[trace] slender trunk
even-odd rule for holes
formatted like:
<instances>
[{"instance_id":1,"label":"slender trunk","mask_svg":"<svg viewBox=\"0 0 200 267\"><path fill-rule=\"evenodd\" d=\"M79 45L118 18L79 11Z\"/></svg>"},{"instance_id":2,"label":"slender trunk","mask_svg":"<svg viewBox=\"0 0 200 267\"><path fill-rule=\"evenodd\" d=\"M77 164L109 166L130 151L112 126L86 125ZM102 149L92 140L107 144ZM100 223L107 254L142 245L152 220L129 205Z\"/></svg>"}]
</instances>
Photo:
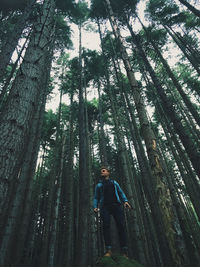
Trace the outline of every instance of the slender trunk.
<instances>
[{"instance_id":1,"label":"slender trunk","mask_svg":"<svg viewBox=\"0 0 200 267\"><path fill-rule=\"evenodd\" d=\"M177 158L176 163L178 166L181 173L182 167L181 168L182 164L184 168L182 177L186 187L188 189L187 192L189 195L193 204L198 215L199 217L199 206L197 203L196 199L200 198L199 191L199 184L196 178L196 176L191 166L187 156L179 141L178 142L177 137L173 127L170 126L170 122L165 113L163 109L163 106L160 100L156 94L154 90L156 89L152 88L153 98L153 102L156 108L156 112L158 117L160 120L161 124L169 143L169 145L171 148L172 152L174 151L172 141L174 144L176 153L174 154L173 152L175 160ZM146 81L145 81L147 85L150 82ZM176 157L177 154L178 158Z\"/></svg>"},{"instance_id":2,"label":"slender trunk","mask_svg":"<svg viewBox=\"0 0 200 267\"><path fill-rule=\"evenodd\" d=\"M179 193L177 188L177 184L172 179L174 178L170 177L169 179L169 183L171 188L173 202L176 209L177 215L180 222L181 231L183 234L184 241L184 245L187 249L187 251L184 251L185 256L189 257L190 263L187 263L187 265L198 266L199 259L197 250L196 249L194 241L190 231L188 223L184 214L184 212L180 202L177 196ZM183 180L187 183L187 187L186 185L187 190L187 192L190 186L188 182L188 177L185 177L185 175L184 171L182 171ZM171 143L170 145L171 139L168 134L168 131L165 131L166 136L171 148L174 146ZM180 164L179 165L180 159L175 160L179 166L179 170L181 171ZM174 148L173 151L173 155L177 158L176 150ZM163 157L167 157L164 154Z\"/></svg>"},{"instance_id":3,"label":"slender trunk","mask_svg":"<svg viewBox=\"0 0 200 267\"><path fill-rule=\"evenodd\" d=\"M171 29L165 25L163 25L163 26L167 31L177 45L183 53L188 60L199 75L200 75L200 69L198 63L197 63L195 58L191 57L192 56L188 54L186 50L186 49L183 44L181 44L176 35L175 32L171 31L173 30Z\"/></svg>"},{"instance_id":4,"label":"slender trunk","mask_svg":"<svg viewBox=\"0 0 200 267\"><path fill-rule=\"evenodd\" d=\"M120 79L117 74L117 79L123 92L125 98L123 102L128 104L127 105L130 116L131 121L130 122L130 130L134 147L136 152L137 158L140 168L143 185L144 192L148 199L151 210L153 215L152 218L155 226L155 230L157 235L157 239L159 244L159 248L161 250L161 254L165 254L166 248L166 241L164 237L165 233L162 226L162 222L160 221L161 215L158 205L156 204L157 202L153 193L152 185L149 180L153 180L149 164L148 164L144 149L141 138L139 134L139 130L137 125L136 122L133 110L130 103L130 97L124 87L123 82L124 81L120 82ZM156 260L161 264L161 259L159 259L158 255L160 255L158 249L154 244L153 246ZM118 70L120 70L120 66L118 62ZM154 242L151 237L151 243L155 243ZM116 72L117 72L117 68L115 67Z\"/></svg>"},{"instance_id":5,"label":"slender trunk","mask_svg":"<svg viewBox=\"0 0 200 267\"><path fill-rule=\"evenodd\" d=\"M122 57L127 74L134 96L134 100L138 114L141 125L142 132L144 137L145 143L147 149L147 153L149 158L152 171L154 178L155 189L157 187L157 193L159 201L160 208L163 216L163 220L166 230L166 234L172 255L174 263L178 266L183 266L183 264L175 243L175 239L173 221L173 213L171 205L171 200L168 188L166 186L162 181L163 177L163 172L158 152L156 146L156 142L155 137L150 127L144 103L140 94L138 85L131 67L130 63L128 59L128 55L124 46L122 36L121 38L120 32L115 19L113 13L109 0L105 0L108 10L110 22L115 36L119 42L120 49ZM170 255L164 260L169 261L168 264L172 264Z\"/></svg>"},{"instance_id":6,"label":"slender trunk","mask_svg":"<svg viewBox=\"0 0 200 267\"><path fill-rule=\"evenodd\" d=\"M74 264L73 260L74 254L74 231L73 227L74 221L74 211L75 207L73 199L74 197L74 180L73 173L74 151L74 118L73 97L74 93L72 88L70 99L70 108L69 131L69 137L67 141L66 156L65 154L66 159L64 175L63 174L62 189L63 213L63 217L66 218L63 224L64 229L61 234L63 239L62 244L60 256L60 263L62 266L62 263L67 266L73 266Z\"/></svg>"},{"instance_id":7,"label":"slender trunk","mask_svg":"<svg viewBox=\"0 0 200 267\"><path fill-rule=\"evenodd\" d=\"M62 185L61 181L63 174L64 161L65 149L66 141L66 137L64 134L62 142L62 149L60 161L60 166L57 182L56 202L55 205L53 213L53 218L51 231L51 235L49 243L49 252L48 263L48 267L52 267L57 266L57 260L56 262L57 256L57 242L60 241L56 239L58 239L58 222L60 213L60 209L61 189L61 185Z\"/></svg>"},{"instance_id":8,"label":"slender trunk","mask_svg":"<svg viewBox=\"0 0 200 267\"><path fill-rule=\"evenodd\" d=\"M185 104L193 116L199 126L200 126L200 117L198 113L188 96L183 90L182 87L177 79L171 70L167 62L162 55L157 46L151 39L151 35L149 34L148 33L146 29L142 23L141 23L147 35L147 37L150 41L155 50L159 57L169 76L173 82L176 88L180 94ZM129 23L127 21L127 26L130 27ZM132 30L131 28L130 30Z\"/></svg>"},{"instance_id":9,"label":"slender trunk","mask_svg":"<svg viewBox=\"0 0 200 267\"><path fill-rule=\"evenodd\" d=\"M81 33L81 24L79 24L79 65L80 73L79 96L79 204L78 227L78 234L76 254L76 262L75 267L83 267L87 266L88 262L88 225L89 217L88 219L89 197L89 189L88 166L88 148L86 122L85 104L83 92L82 61L82 56Z\"/></svg>"},{"instance_id":10,"label":"slender trunk","mask_svg":"<svg viewBox=\"0 0 200 267\"><path fill-rule=\"evenodd\" d=\"M127 116L128 123L133 142L141 172L141 178L143 181L143 183L148 183L145 181L149 181L151 174L145 154L145 152L139 134L138 129L133 112L129 99L127 92L124 87L123 82L120 82L118 75L117 75L117 79L120 87L123 93L122 98L124 104L127 103L128 112L126 112L130 114L131 119ZM155 233L151 232L151 237L147 226L145 229L145 234L143 239L145 240L145 236L147 236L147 243L145 252L151 255L151 260L149 255L146 257L148 262L148 266L151 266L150 261L153 266L153 262L155 261L159 262L159 267L161 264L161 260L159 254L159 249L165 253L165 249L162 250L164 243L162 238L164 234L164 232L160 226L161 224L158 220L154 221L156 227L156 231L159 237L158 239L161 243L158 249L158 245L153 245L151 244L157 242L156 238ZM150 204L153 214L159 214L158 211L159 211L155 204L155 201L150 200L149 204ZM146 221L145 210L143 209L142 215L143 221L146 226L148 225ZM141 204L145 202L143 198L143 193L141 193L142 196L139 201L141 207L146 206ZM148 188L149 192L152 191L150 183L145 187ZM137 192L139 189L139 181L137 184ZM153 218L154 219L159 217L154 215ZM117 70L115 66L116 74L117 74ZM154 250L154 258L152 254ZM118 65L118 69L120 69L119 64ZM146 250L148 245L148 251ZM161 229L162 235L160 232Z\"/></svg>"},{"instance_id":11,"label":"slender trunk","mask_svg":"<svg viewBox=\"0 0 200 267\"><path fill-rule=\"evenodd\" d=\"M139 220L140 214L139 207L135 185L132 181L133 181L133 175L131 170L128 156L126 147L122 133L121 125L122 125L121 121L121 117L119 114L119 109L116 105L117 101L116 100L115 95L112 91L107 70L105 73L107 85L108 95L110 100L112 113L114 121L115 126L115 130L117 137L117 146L120 153L120 157L123 171L124 180L122 181L124 184L125 190L127 193L128 198L134 210L134 217L132 213L128 215L129 226L133 224L132 231L129 232L131 243L135 244L134 245L134 249L129 248L134 254L135 257L141 262L145 264L146 260L143 245L141 241L142 240L141 235L141 230L139 224ZM102 46L102 50L104 50L103 45Z\"/></svg>"},{"instance_id":12,"label":"slender trunk","mask_svg":"<svg viewBox=\"0 0 200 267\"><path fill-rule=\"evenodd\" d=\"M189 1L183 0L179 0L179 2L186 6L193 14L199 17L200 17L200 10L197 9L189 3L187 2Z\"/></svg>"},{"instance_id":13,"label":"slender trunk","mask_svg":"<svg viewBox=\"0 0 200 267\"><path fill-rule=\"evenodd\" d=\"M107 154L106 147L106 143L104 129L103 119L102 108L102 101L100 91L100 83L98 80L98 90L99 104L98 109L99 107L99 116L100 132L100 138L99 142L100 152L101 162L102 166L107 166L108 164Z\"/></svg>"},{"instance_id":14,"label":"slender trunk","mask_svg":"<svg viewBox=\"0 0 200 267\"><path fill-rule=\"evenodd\" d=\"M183 125L181 119L177 113L174 108L174 102L173 104L171 100L169 100L154 71L145 54L145 53L133 31L128 22L127 25L130 31L133 41L137 47L139 55L140 55L142 59L145 63L145 65L154 83L163 105L163 108L165 111L170 120L173 124L183 144L195 170L198 176L200 177L200 164L199 166L200 158L200 154L198 151L194 142L190 137Z\"/></svg>"}]
</instances>

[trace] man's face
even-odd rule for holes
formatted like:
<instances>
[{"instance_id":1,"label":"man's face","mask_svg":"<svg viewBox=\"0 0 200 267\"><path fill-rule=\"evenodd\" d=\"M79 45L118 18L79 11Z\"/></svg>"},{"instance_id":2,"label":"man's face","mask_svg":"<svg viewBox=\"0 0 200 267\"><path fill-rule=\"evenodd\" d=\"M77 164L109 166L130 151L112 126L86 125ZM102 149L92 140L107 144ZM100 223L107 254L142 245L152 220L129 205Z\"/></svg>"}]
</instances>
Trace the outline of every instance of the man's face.
<instances>
[{"instance_id":1,"label":"man's face","mask_svg":"<svg viewBox=\"0 0 200 267\"><path fill-rule=\"evenodd\" d=\"M103 168L102 170L101 168L101 176L106 177L110 175L108 174L110 174L108 170Z\"/></svg>"}]
</instances>

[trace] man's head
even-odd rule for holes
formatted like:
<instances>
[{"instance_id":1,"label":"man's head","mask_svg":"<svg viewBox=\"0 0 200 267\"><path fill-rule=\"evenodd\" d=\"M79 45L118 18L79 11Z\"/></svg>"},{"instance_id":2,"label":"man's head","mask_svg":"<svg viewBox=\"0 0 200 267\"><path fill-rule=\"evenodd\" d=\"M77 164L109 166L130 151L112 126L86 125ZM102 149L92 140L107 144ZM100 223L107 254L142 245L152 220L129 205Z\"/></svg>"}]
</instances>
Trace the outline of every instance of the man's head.
<instances>
[{"instance_id":1,"label":"man's head","mask_svg":"<svg viewBox=\"0 0 200 267\"><path fill-rule=\"evenodd\" d=\"M105 177L109 177L110 173L110 169L107 167L103 167L105 166L101 167L101 176L105 178Z\"/></svg>"}]
</instances>

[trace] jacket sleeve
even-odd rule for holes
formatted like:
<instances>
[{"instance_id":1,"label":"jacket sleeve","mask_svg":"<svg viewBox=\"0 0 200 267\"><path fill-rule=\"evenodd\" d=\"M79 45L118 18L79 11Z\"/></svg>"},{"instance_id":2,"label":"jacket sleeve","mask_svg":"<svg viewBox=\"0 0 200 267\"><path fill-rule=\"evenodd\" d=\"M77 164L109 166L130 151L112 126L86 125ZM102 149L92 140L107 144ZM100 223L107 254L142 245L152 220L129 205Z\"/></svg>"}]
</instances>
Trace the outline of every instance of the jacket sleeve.
<instances>
[{"instance_id":1,"label":"jacket sleeve","mask_svg":"<svg viewBox=\"0 0 200 267\"><path fill-rule=\"evenodd\" d=\"M95 190L95 192L93 202L93 207L96 208L98 207L99 199L99 187L97 183Z\"/></svg>"},{"instance_id":2,"label":"jacket sleeve","mask_svg":"<svg viewBox=\"0 0 200 267\"><path fill-rule=\"evenodd\" d=\"M128 200L125 194L117 182L115 181L117 188L118 193L120 198L123 202L128 202Z\"/></svg>"}]
</instances>

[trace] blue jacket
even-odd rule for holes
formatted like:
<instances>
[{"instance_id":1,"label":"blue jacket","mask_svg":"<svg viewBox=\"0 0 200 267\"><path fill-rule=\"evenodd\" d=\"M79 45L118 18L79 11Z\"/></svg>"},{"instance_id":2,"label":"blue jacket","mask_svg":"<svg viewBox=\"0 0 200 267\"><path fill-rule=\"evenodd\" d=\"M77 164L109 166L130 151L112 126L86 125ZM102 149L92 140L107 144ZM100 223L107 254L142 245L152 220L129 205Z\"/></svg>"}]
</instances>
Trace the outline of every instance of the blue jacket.
<instances>
[{"instance_id":1,"label":"blue jacket","mask_svg":"<svg viewBox=\"0 0 200 267\"><path fill-rule=\"evenodd\" d=\"M104 200L103 189L103 183L101 180L96 186L95 191L93 203L93 207L96 208L98 207L98 203L100 207L100 209L103 205ZM121 199L124 202L128 202L126 195L124 193L117 182L114 180L110 179L110 181L114 184L115 190L115 194L118 202L121 203Z\"/></svg>"}]
</instances>

